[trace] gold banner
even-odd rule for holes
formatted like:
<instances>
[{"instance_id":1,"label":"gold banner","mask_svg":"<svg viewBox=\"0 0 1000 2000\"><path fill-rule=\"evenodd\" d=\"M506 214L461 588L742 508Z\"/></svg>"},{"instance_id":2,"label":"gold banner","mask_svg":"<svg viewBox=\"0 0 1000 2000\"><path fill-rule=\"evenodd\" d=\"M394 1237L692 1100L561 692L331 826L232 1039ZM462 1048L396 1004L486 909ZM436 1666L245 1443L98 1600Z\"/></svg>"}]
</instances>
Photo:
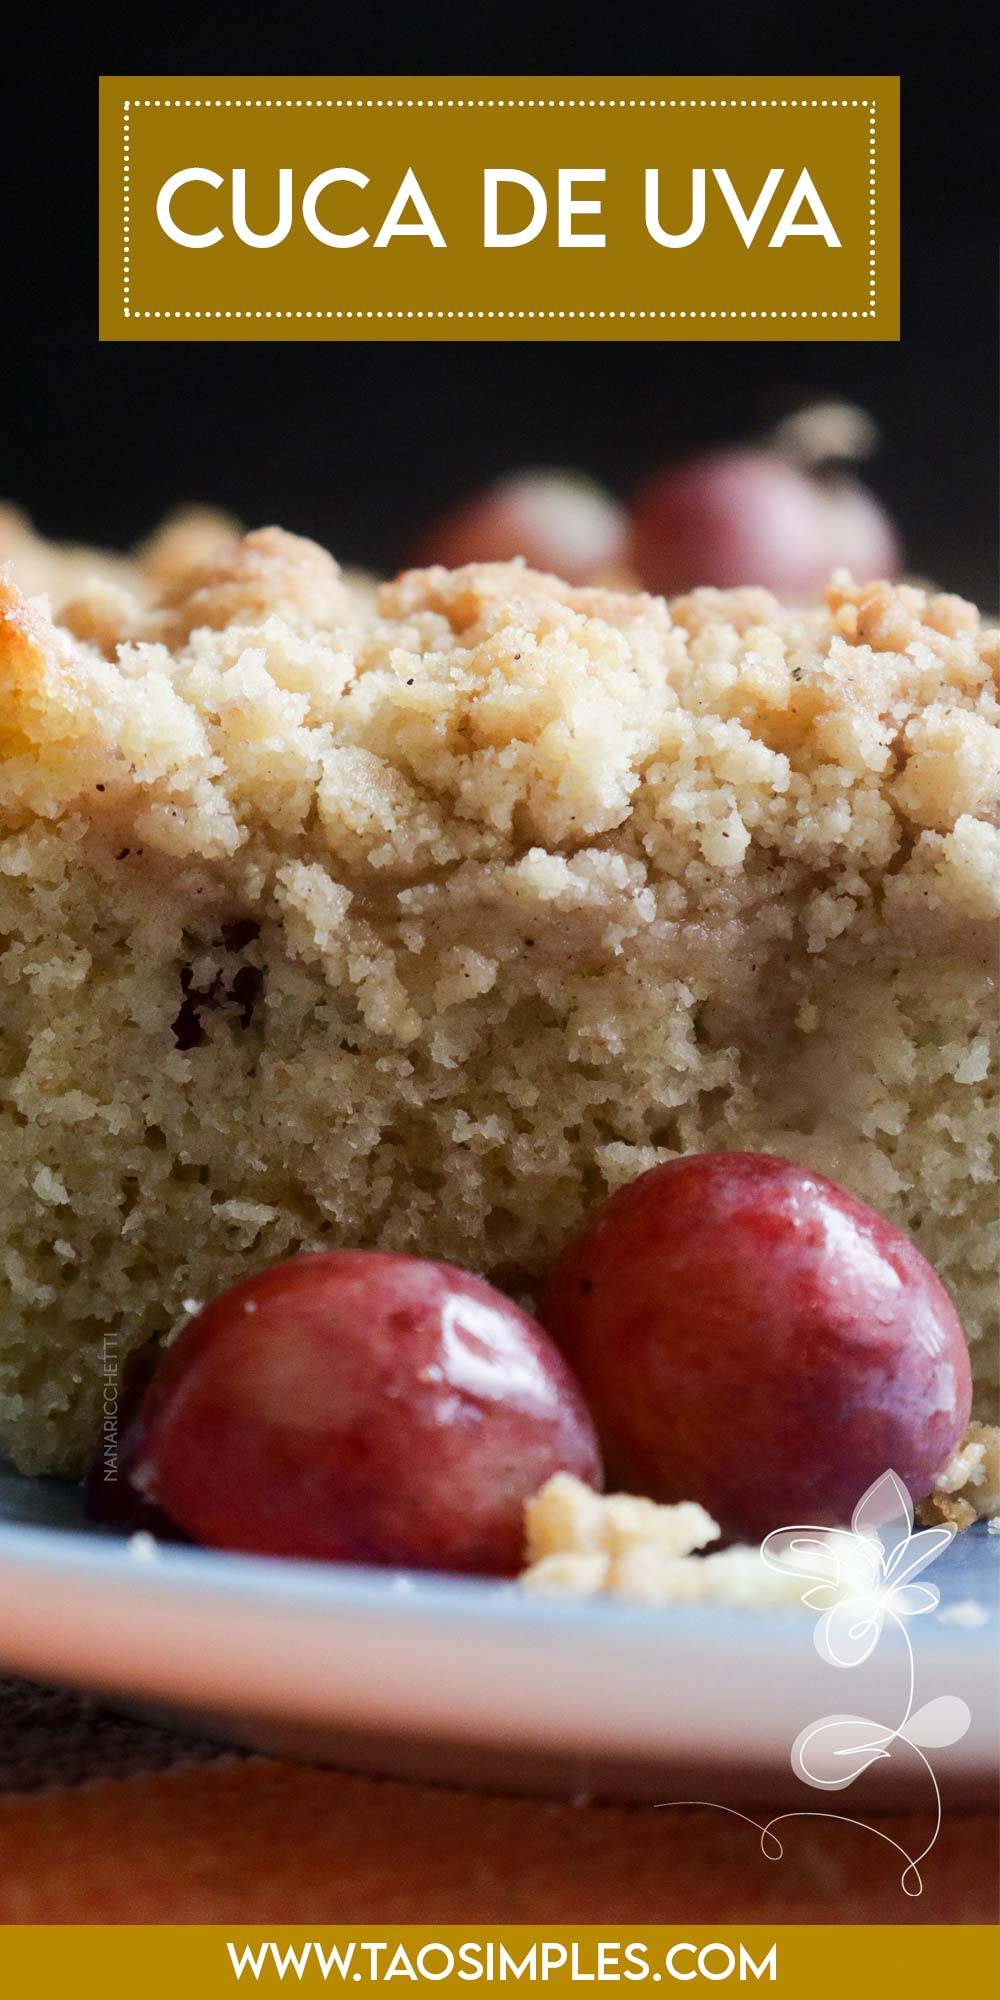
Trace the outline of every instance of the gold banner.
<instances>
[{"instance_id":1,"label":"gold banner","mask_svg":"<svg viewBox=\"0 0 1000 2000\"><path fill-rule=\"evenodd\" d=\"M866 2000L901 1990L914 2000L958 1990L987 1992L994 1982L998 1933L989 1926L664 1926L623 1930L613 1925L570 1928L425 1926L275 1928L236 1923L231 1926L12 1926L0 1928L0 1982L8 1993L71 1992L80 2000L133 1991L147 2000L189 2000L253 1991L364 1989L401 1982L405 1991L421 1985L451 1994L496 1983L512 1989L539 1985L562 1995L573 1988L615 1984L631 1989L656 1982L681 1992L725 1987L776 1988L789 2000L844 2000L845 1993Z\"/></svg>"},{"instance_id":2,"label":"gold banner","mask_svg":"<svg viewBox=\"0 0 1000 2000\"><path fill-rule=\"evenodd\" d=\"M659 77L112 77L101 79L100 333L103 340L763 340L893 340L899 335L899 93L897 77Z\"/></svg>"}]
</instances>

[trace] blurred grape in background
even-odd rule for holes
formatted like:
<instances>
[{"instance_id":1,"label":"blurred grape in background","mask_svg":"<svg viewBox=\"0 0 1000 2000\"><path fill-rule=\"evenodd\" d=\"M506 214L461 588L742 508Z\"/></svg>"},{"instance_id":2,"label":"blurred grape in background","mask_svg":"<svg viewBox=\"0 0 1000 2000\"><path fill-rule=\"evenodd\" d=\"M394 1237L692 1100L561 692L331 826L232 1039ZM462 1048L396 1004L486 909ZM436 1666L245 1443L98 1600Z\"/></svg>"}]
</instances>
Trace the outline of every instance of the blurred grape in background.
<instances>
[{"instance_id":1,"label":"blurred grape in background","mask_svg":"<svg viewBox=\"0 0 1000 2000\"><path fill-rule=\"evenodd\" d=\"M560 471L531 470L510 474L451 510L416 539L412 559L449 565L517 557L574 582L641 587L671 595L705 584L722 588L763 583L790 601L808 603L818 598L832 571L844 566L860 581L897 575L902 561L900 540L888 513L857 475L856 464L877 449L877 427L857 406L828 402L803 408L750 444L719 447L661 467L642 482L626 507L595 483Z\"/></svg>"},{"instance_id":2,"label":"blurred grape in background","mask_svg":"<svg viewBox=\"0 0 1000 2000\"><path fill-rule=\"evenodd\" d=\"M826 0L793 10L775 0L717 0L714 9L622 10L618 0L569 0L556 10L511 0L480 0L475 9L317 9L300 0L254 14L249 56L245 0L173 0L170 9L121 9L110 48L84 9L67 13L54 37L45 11L12 14L4 50L9 75L45 77L45 118L31 89L8 92L3 135L16 162L4 221L8 301L0 434L0 495L21 504L47 535L125 548L180 503L202 502L257 525L271 520L324 542L343 561L386 573L433 546L428 531L449 517L457 549L462 506L511 481L480 513L476 541L493 511L537 559L576 573L634 566L656 587L684 587L714 548L725 581L780 558L785 589L808 594L826 551L858 568L891 566L885 523L829 462L809 496L772 455L777 444L798 475L803 468L779 430L790 409L836 402L859 405L877 421L882 442L863 477L903 538L906 570L997 607L997 228L985 170L997 111L981 6L957 0L930 34L915 33L913 11ZM261 73L663 73L802 74L902 72L902 337L900 342L599 342L97 343L95 79L102 64L122 73L224 74L242 60ZM614 498L612 506L578 490L553 519L551 488L525 487L519 475L535 467L589 477ZM731 459L771 434L766 467ZM625 507L632 547L622 550Z\"/></svg>"}]
</instances>

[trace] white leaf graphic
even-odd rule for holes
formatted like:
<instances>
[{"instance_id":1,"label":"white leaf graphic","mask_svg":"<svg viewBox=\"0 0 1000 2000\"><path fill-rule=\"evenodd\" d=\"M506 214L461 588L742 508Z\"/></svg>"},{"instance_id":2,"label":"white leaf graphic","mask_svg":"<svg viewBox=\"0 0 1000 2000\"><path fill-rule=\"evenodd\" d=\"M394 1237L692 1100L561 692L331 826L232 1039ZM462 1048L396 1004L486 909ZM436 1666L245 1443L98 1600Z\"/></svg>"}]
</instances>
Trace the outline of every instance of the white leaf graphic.
<instances>
[{"instance_id":1,"label":"white leaf graphic","mask_svg":"<svg viewBox=\"0 0 1000 2000\"><path fill-rule=\"evenodd\" d=\"M951 1525L923 1530L897 1546L886 1565L886 1581L896 1586L907 1582L934 1561L953 1540L956 1531Z\"/></svg>"},{"instance_id":2,"label":"white leaf graphic","mask_svg":"<svg viewBox=\"0 0 1000 2000\"><path fill-rule=\"evenodd\" d=\"M837 1573L837 1562L830 1539L820 1527L797 1526L774 1530L768 1533L761 1544L761 1556L769 1568L805 1576L816 1582L835 1581Z\"/></svg>"},{"instance_id":3,"label":"white leaf graphic","mask_svg":"<svg viewBox=\"0 0 1000 2000\"><path fill-rule=\"evenodd\" d=\"M791 1751L792 1768L804 1782L818 1789L829 1790L845 1789L873 1763L888 1756L894 1732L864 1717L847 1714L834 1714L807 1725L796 1738Z\"/></svg>"},{"instance_id":4,"label":"white leaf graphic","mask_svg":"<svg viewBox=\"0 0 1000 2000\"><path fill-rule=\"evenodd\" d=\"M851 1668L861 1665L869 1658L877 1643L882 1625L882 1608L878 1594L872 1593L865 1596L853 1596L835 1605L817 1624L814 1631L814 1645L821 1658L829 1664L843 1668Z\"/></svg>"},{"instance_id":5,"label":"white leaf graphic","mask_svg":"<svg viewBox=\"0 0 1000 2000\"><path fill-rule=\"evenodd\" d=\"M761 1556L767 1567L785 1574L793 1574L808 1578L813 1584L840 1587L847 1576L854 1588L875 1585L881 1573L880 1551L870 1542L861 1541L850 1531L802 1525L771 1531L761 1544ZM816 1603L811 1596L805 1602Z\"/></svg>"},{"instance_id":6,"label":"white leaf graphic","mask_svg":"<svg viewBox=\"0 0 1000 2000\"><path fill-rule=\"evenodd\" d=\"M899 1546L910 1539L913 1522L913 1507L908 1491L896 1474L890 1469L869 1487L856 1506L852 1519L852 1528L856 1534L875 1538L879 1542L888 1562Z\"/></svg>"},{"instance_id":7,"label":"white leaf graphic","mask_svg":"<svg viewBox=\"0 0 1000 2000\"><path fill-rule=\"evenodd\" d=\"M907 1741L925 1748L946 1747L958 1741L966 1734L971 1722L971 1714L967 1705L961 1698L951 1695L941 1695L930 1700L910 1716L902 1733Z\"/></svg>"},{"instance_id":8,"label":"white leaf graphic","mask_svg":"<svg viewBox=\"0 0 1000 2000\"><path fill-rule=\"evenodd\" d=\"M815 1585L803 1593L801 1600L802 1604L811 1609L826 1611L839 1600L836 1586L828 1583Z\"/></svg>"},{"instance_id":9,"label":"white leaf graphic","mask_svg":"<svg viewBox=\"0 0 1000 2000\"><path fill-rule=\"evenodd\" d=\"M941 1595L935 1586L914 1583L896 1586L887 1592L883 1600L885 1608L899 1616L916 1616L936 1609Z\"/></svg>"}]
</instances>

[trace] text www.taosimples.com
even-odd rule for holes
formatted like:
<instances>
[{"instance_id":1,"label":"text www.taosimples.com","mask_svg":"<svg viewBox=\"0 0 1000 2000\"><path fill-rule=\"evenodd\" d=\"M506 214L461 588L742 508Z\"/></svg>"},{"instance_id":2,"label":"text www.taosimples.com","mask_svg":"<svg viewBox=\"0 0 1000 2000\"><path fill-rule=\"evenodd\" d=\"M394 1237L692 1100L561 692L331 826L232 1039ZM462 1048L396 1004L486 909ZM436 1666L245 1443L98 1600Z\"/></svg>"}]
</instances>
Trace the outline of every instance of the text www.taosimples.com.
<instances>
[{"instance_id":1,"label":"text www.taosimples.com","mask_svg":"<svg viewBox=\"0 0 1000 2000\"><path fill-rule=\"evenodd\" d=\"M752 1982L777 1979L777 1943L754 1948L713 1940L700 1944L680 1938L658 1955L644 1941L600 1940L586 1945L541 1939L519 1949L491 1940L470 1939L454 1944L432 1939L412 1949L388 1940L365 1938L327 1947L314 1938L286 1947L273 1940L241 1944L228 1939L227 1950L235 1980L255 1982L273 1979L384 1983L399 1979L414 1983L436 1983L453 1978L470 1983L514 1982L541 1983L560 1977L575 1983L659 1982L664 1979Z\"/></svg>"}]
</instances>

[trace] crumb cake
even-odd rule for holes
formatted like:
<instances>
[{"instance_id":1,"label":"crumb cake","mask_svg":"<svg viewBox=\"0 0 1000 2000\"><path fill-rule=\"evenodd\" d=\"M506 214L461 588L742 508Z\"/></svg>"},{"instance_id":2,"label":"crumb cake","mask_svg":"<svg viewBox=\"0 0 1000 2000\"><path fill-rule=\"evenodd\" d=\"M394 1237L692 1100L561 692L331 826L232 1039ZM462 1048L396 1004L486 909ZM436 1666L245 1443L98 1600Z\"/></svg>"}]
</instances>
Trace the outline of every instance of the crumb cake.
<instances>
[{"instance_id":1,"label":"crumb cake","mask_svg":"<svg viewBox=\"0 0 1000 2000\"><path fill-rule=\"evenodd\" d=\"M127 556L83 545L50 542L38 533L22 510L0 501L0 566L25 594L45 593L57 612L78 597L90 597L93 606L106 599L109 586L125 591L147 603L215 548L241 531L232 517L216 509L194 506L183 507L168 515L152 535Z\"/></svg>"},{"instance_id":2,"label":"crumb cake","mask_svg":"<svg viewBox=\"0 0 1000 2000\"><path fill-rule=\"evenodd\" d=\"M105 1375L234 1279L296 1252L347 1244L404 1250L469 1266L525 1300L592 1205L643 1169L687 1151L767 1149L821 1169L911 1232L953 1294L973 1353L980 1415L992 1416L997 1207L991 1058L1000 880L1000 638L959 598L835 577L822 611L787 610L763 589L702 590L677 601L566 585L515 564L410 572L371 594L316 546L270 528L141 575L76 576L56 611L6 582L0 607L0 933L2 937L0 1446L23 1470L79 1471L99 1440Z\"/></svg>"}]
</instances>

